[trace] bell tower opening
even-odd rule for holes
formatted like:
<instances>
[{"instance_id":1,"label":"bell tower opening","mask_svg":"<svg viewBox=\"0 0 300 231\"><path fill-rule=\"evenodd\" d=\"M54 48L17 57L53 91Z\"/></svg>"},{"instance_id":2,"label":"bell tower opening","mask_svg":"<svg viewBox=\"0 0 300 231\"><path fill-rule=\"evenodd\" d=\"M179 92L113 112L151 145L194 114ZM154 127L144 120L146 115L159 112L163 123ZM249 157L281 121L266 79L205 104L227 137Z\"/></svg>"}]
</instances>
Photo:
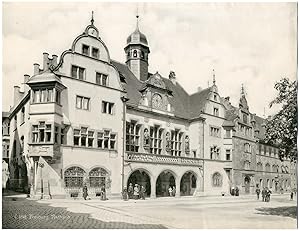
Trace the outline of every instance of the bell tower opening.
<instances>
[{"instance_id":1,"label":"bell tower opening","mask_svg":"<svg viewBox=\"0 0 300 231\"><path fill-rule=\"evenodd\" d=\"M136 29L127 39L127 43L125 48L124 48L126 55L126 64L136 77L142 81L146 81L148 78L148 56L150 52L147 39L145 35L139 31L139 14L135 17L137 18L137 22Z\"/></svg>"}]
</instances>

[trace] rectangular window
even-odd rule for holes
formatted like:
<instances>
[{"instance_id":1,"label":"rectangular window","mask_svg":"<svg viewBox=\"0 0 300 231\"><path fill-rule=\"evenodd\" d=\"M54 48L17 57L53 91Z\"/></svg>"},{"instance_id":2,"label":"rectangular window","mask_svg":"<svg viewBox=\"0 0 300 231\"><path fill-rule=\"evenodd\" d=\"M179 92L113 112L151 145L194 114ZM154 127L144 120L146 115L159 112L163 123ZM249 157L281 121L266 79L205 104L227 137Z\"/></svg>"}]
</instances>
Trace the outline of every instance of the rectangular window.
<instances>
[{"instance_id":1,"label":"rectangular window","mask_svg":"<svg viewBox=\"0 0 300 231\"><path fill-rule=\"evenodd\" d=\"M140 139L140 125L133 121L131 122L126 122L126 151L138 152L139 151Z\"/></svg>"},{"instance_id":2,"label":"rectangular window","mask_svg":"<svg viewBox=\"0 0 300 231\"><path fill-rule=\"evenodd\" d=\"M182 148L182 141L183 133L178 130L174 130L176 131L171 131L171 155L174 156L181 156Z\"/></svg>"},{"instance_id":3,"label":"rectangular window","mask_svg":"<svg viewBox=\"0 0 300 231\"><path fill-rule=\"evenodd\" d=\"M99 148L103 148L104 133L102 132L98 132L97 135L97 147Z\"/></svg>"},{"instance_id":4,"label":"rectangular window","mask_svg":"<svg viewBox=\"0 0 300 231\"><path fill-rule=\"evenodd\" d=\"M217 108L213 108L213 115L215 116L219 116L219 109Z\"/></svg>"},{"instance_id":5,"label":"rectangular window","mask_svg":"<svg viewBox=\"0 0 300 231\"><path fill-rule=\"evenodd\" d=\"M76 108L85 110L89 110L90 108L90 98L85 97L81 96L76 96Z\"/></svg>"},{"instance_id":6,"label":"rectangular window","mask_svg":"<svg viewBox=\"0 0 300 231\"><path fill-rule=\"evenodd\" d=\"M54 136L54 142L57 143L58 143L59 131L59 127L57 126L55 126L55 130L54 133L55 131Z\"/></svg>"},{"instance_id":7,"label":"rectangular window","mask_svg":"<svg viewBox=\"0 0 300 231\"><path fill-rule=\"evenodd\" d=\"M226 151L226 160L229 160L227 161L231 160L231 151L232 150L228 149Z\"/></svg>"},{"instance_id":8,"label":"rectangular window","mask_svg":"<svg viewBox=\"0 0 300 231\"><path fill-rule=\"evenodd\" d=\"M72 64L71 71L71 75L72 77L77 79L84 80L84 74L85 70L84 68L73 65Z\"/></svg>"},{"instance_id":9,"label":"rectangular window","mask_svg":"<svg viewBox=\"0 0 300 231\"><path fill-rule=\"evenodd\" d=\"M61 144L65 144L65 138L64 140L65 134L65 129L63 128L61 128Z\"/></svg>"},{"instance_id":10,"label":"rectangular window","mask_svg":"<svg viewBox=\"0 0 300 231\"><path fill-rule=\"evenodd\" d=\"M102 113L107 114L113 114L114 112L114 103L106 102L107 101L102 101Z\"/></svg>"},{"instance_id":11,"label":"rectangular window","mask_svg":"<svg viewBox=\"0 0 300 231\"><path fill-rule=\"evenodd\" d=\"M87 143L87 127L82 127L80 131L81 133L81 146L84 146L85 147Z\"/></svg>"},{"instance_id":12,"label":"rectangular window","mask_svg":"<svg viewBox=\"0 0 300 231\"><path fill-rule=\"evenodd\" d=\"M80 138L80 130L78 129L74 129L74 144L75 146L79 146Z\"/></svg>"},{"instance_id":13,"label":"rectangular window","mask_svg":"<svg viewBox=\"0 0 300 231\"><path fill-rule=\"evenodd\" d=\"M216 147L218 146L214 146L210 148L210 159L215 160L219 160L220 158L220 148Z\"/></svg>"},{"instance_id":14,"label":"rectangular window","mask_svg":"<svg viewBox=\"0 0 300 231\"><path fill-rule=\"evenodd\" d=\"M61 95L60 91L56 90L55 102L58 104L62 103L61 102L60 98L61 98L60 94Z\"/></svg>"},{"instance_id":15,"label":"rectangular window","mask_svg":"<svg viewBox=\"0 0 300 231\"><path fill-rule=\"evenodd\" d=\"M161 154L162 152L162 139L163 129L158 126L153 126L155 127L150 127L150 144L149 142L150 148L150 153L155 154Z\"/></svg>"},{"instance_id":16,"label":"rectangular window","mask_svg":"<svg viewBox=\"0 0 300 231\"><path fill-rule=\"evenodd\" d=\"M104 86L108 86L108 75L96 72L96 84Z\"/></svg>"},{"instance_id":17,"label":"rectangular window","mask_svg":"<svg viewBox=\"0 0 300 231\"><path fill-rule=\"evenodd\" d=\"M33 143L37 143L42 142L40 143L47 142L51 142L51 136L52 132L51 128L52 128L51 124L45 124L45 122L40 122L39 125L33 125L32 128L32 141Z\"/></svg>"},{"instance_id":18,"label":"rectangular window","mask_svg":"<svg viewBox=\"0 0 300 231\"><path fill-rule=\"evenodd\" d=\"M94 132L92 131L88 131L88 147L93 147L94 136Z\"/></svg>"},{"instance_id":19,"label":"rectangular window","mask_svg":"<svg viewBox=\"0 0 300 231\"><path fill-rule=\"evenodd\" d=\"M84 44L82 46L82 54L89 56L89 46Z\"/></svg>"},{"instance_id":20,"label":"rectangular window","mask_svg":"<svg viewBox=\"0 0 300 231\"><path fill-rule=\"evenodd\" d=\"M210 126L210 135L216 137L220 137L220 128L218 128Z\"/></svg>"},{"instance_id":21,"label":"rectangular window","mask_svg":"<svg viewBox=\"0 0 300 231\"><path fill-rule=\"evenodd\" d=\"M92 51L92 57L97 58L99 58L99 49L98 48L94 48L93 46Z\"/></svg>"}]
</instances>

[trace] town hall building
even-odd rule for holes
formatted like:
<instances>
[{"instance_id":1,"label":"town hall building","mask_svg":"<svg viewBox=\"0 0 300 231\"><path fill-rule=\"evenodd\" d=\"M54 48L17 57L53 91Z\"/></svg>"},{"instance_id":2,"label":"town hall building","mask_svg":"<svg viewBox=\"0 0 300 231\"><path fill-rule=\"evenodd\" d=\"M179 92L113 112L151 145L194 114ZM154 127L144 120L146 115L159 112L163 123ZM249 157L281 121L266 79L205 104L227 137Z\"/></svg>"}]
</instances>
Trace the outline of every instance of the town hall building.
<instances>
[{"instance_id":1,"label":"town hall building","mask_svg":"<svg viewBox=\"0 0 300 231\"><path fill-rule=\"evenodd\" d=\"M238 107L232 106L228 98L222 97L219 92L214 74L212 85L191 95L186 92L177 80L175 71L170 71L169 76L162 76L159 72L149 73L148 62L151 57L149 44L147 38L140 30L138 23L134 32L128 36L124 49L127 62L123 63L111 59L109 49L101 38L92 18L91 23L74 40L71 47L66 49L60 56L43 53L43 65L34 64L33 76L24 75L24 89L14 86L14 105L8 113L3 113L3 159L8 163L10 177L7 184L9 188L26 192L36 198L52 198L81 197L83 185L87 186L90 197L99 197L102 186L106 188L107 197L120 197L122 189L131 183L145 186L147 197L155 198L169 195L168 188L175 187L175 196L228 195L232 187L238 187L241 194L254 193L255 187L269 187L273 191L295 187L296 183L291 181L291 171L295 172L295 166L287 159L281 160L277 146L264 144L264 136L266 120L251 113L243 89Z\"/></svg>"}]
</instances>

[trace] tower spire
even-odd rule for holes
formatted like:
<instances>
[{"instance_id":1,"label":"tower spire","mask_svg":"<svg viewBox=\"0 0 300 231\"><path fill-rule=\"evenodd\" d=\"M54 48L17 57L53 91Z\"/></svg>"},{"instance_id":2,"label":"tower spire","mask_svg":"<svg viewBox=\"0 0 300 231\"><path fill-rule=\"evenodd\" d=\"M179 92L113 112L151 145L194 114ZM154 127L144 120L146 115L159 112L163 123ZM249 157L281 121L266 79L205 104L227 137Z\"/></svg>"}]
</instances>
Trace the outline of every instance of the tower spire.
<instances>
[{"instance_id":1,"label":"tower spire","mask_svg":"<svg viewBox=\"0 0 300 231\"><path fill-rule=\"evenodd\" d=\"M92 11L91 24L92 26L94 23L94 16L93 18L94 11Z\"/></svg>"},{"instance_id":2,"label":"tower spire","mask_svg":"<svg viewBox=\"0 0 300 231\"><path fill-rule=\"evenodd\" d=\"M215 77L215 70L213 68L213 84L214 86L216 82Z\"/></svg>"},{"instance_id":3,"label":"tower spire","mask_svg":"<svg viewBox=\"0 0 300 231\"><path fill-rule=\"evenodd\" d=\"M245 92L243 84L242 83L241 90L241 95L244 96L245 94Z\"/></svg>"},{"instance_id":4,"label":"tower spire","mask_svg":"<svg viewBox=\"0 0 300 231\"><path fill-rule=\"evenodd\" d=\"M139 30L139 16L138 7L137 5L136 16L137 21L136 25L136 29Z\"/></svg>"}]
</instances>

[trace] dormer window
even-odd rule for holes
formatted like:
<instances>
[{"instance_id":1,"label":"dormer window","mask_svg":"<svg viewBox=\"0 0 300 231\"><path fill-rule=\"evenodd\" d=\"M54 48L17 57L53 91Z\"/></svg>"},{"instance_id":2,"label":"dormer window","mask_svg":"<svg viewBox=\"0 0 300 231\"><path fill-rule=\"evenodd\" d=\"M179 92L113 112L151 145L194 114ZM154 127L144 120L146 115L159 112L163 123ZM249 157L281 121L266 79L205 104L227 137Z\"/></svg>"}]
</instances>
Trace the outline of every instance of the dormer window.
<instances>
[{"instance_id":1,"label":"dormer window","mask_svg":"<svg viewBox=\"0 0 300 231\"><path fill-rule=\"evenodd\" d=\"M89 56L89 46L84 44L82 46L82 54L85 55Z\"/></svg>"},{"instance_id":2,"label":"dormer window","mask_svg":"<svg viewBox=\"0 0 300 231\"><path fill-rule=\"evenodd\" d=\"M92 56L93 58L97 58L98 60L99 56L99 49L98 48L94 48L93 46L92 51Z\"/></svg>"}]
</instances>

